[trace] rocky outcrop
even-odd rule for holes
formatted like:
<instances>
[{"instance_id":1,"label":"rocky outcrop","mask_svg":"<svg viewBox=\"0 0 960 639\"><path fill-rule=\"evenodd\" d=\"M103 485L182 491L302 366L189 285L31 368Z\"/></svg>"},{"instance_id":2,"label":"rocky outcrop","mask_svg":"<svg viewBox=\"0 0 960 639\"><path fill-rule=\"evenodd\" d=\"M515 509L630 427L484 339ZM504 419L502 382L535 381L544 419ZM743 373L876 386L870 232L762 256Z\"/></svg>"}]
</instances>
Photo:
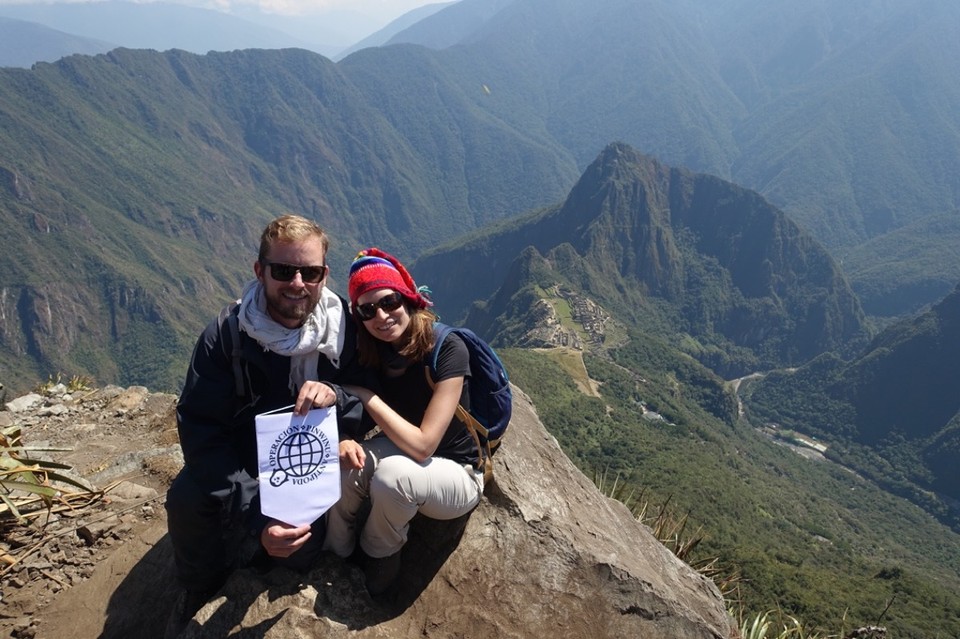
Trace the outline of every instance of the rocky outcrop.
<instances>
[{"instance_id":1,"label":"rocky outcrop","mask_svg":"<svg viewBox=\"0 0 960 639\"><path fill-rule=\"evenodd\" d=\"M621 637L718 638L731 636L731 622L716 586L672 555L621 503L607 498L568 460L540 422L528 398L518 390L511 428L496 458L496 477L480 506L465 520L450 522L416 520L403 553L403 577L395 600L375 603L365 592L360 570L330 556L299 582L276 570L263 576L249 569L235 573L216 598L198 613L183 637L233 636L243 629L256 629L267 637L311 636L316 637L548 637L581 638Z\"/></svg>"},{"instance_id":2,"label":"rocky outcrop","mask_svg":"<svg viewBox=\"0 0 960 639\"><path fill-rule=\"evenodd\" d=\"M716 586L675 557L620 503L607 498L569 461L541 423L527 395L515 388L514 418L496 459L495 479L476 511L452 523L416 518L402 556L403 572L394 598L372 600L365 590L361 569L328 554L305 576L282 569L239 569L182 632L181 637L511 637L720 639L732 636L732 624ZM70 393L54 389L13 399L0 414L0 426L20 425L28 445L50 448L82 478L98 488L110 487L100 499L45 516L45 528L23 532L42 536L18 547L33 550L31 555L8 548L15 565L0 575L4 606L11 619L0 627L18 637L70 638L162 637L176 594L162 499L166 487L182 463L173 428L173 395L151 393L143 387L111 387Z\"/></svg>"}]
</instances>

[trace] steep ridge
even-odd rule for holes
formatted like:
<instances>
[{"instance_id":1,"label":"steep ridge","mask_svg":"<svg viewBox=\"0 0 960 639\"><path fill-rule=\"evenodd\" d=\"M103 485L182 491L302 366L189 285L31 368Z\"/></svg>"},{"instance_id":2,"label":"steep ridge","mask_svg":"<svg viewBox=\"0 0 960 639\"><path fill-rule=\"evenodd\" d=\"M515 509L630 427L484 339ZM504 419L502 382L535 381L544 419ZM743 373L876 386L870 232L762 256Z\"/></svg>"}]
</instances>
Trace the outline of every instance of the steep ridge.
<instances>
[{"instance_id":1,"label":"steep ridge","mask_svg":"<svg viewBox=\"0 0 960 639\"><path fill-rule=\"evenodd\" d=\"M585 172L562 205L511 221L468 241L427 254L414 264L418 279L430 284L442 311L464 318L473 299L489 299L471 320L482 330L491 330L495 323L513 322L526 309L516 308L505 318L506 303L532 281L517 274L537 272L541 289L550 278L592 297L630 324L639 323L657 332L670 331L675 340L685 334L727 351L727 358L712 362L722 374L750 372L743 367L791 365L862 339L867 334L858 301L829 255L815 240L757 194L714 177L671 168L620 143L608 146ZM516 265L516 261L543 260L539 267ZM483 265L483 278L475 277L476 265Z\"/></svg>"},{"instance_id":2,"label":"steep ridge","mask_svg":"<svg viewBox=\"0 0 960 639\"><path fill-rule=\"evenodd\" d=\"M203 324L221 305L238 295L256 256L257 234L268 219L287 210L309 215L326 227L333 237L330 261L335 284L357 248L375 241L404 255L478 225L487 216L530 206L552 190L557 198L575 178L571 163L549 148L466 106L457 86L433 74L431 94L410 93L394 113L396 127L377 105L377 92L363 94L341 68L321 56L300 50L246 51L198 56L179 51L163 53L119 49L99 57L76 56L29 70L0 69L0 241L12 250L0 257L0 363L30 362L30 379L61 372L174 390L180 385L184 359ZM484 163L469 160L481 139L496 138L506 153ZM429 117L442 128L402 125L417 118L397 111ZM434 131L471 131L452 139ZM525 183L541 184L541 190L526 195ZM393 56L417 68L420 59Z\"/></svg>"}]
</instances>

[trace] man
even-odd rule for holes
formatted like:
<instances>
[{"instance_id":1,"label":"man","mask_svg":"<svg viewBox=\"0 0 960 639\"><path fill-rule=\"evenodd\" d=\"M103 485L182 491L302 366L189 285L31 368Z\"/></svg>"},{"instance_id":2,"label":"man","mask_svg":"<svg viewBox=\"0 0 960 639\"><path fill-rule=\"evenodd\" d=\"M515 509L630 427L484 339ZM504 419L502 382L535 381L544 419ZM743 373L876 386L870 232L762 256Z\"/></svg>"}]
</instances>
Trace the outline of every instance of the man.
<instances>
[{"instance_id":1,"label":"man","mask_svg":"<svg viewBox=\"0 0 960 639\"><path fill-rule=\"evenodd\" d=\"M339 385L358 381L362 377L355 356L355 327L344 300L326 288L328 238L321 228L303 217L287 215L273 220L262 233L258 258L254 265L255 280L246 286L239 304L227 309L204 330L195 347L177 409L178 429L185 465L168 490L166 506L178 580L185 590L174 616L182 627L221 586L231 570L250 557L241 557L243 548L257 547L257 555L298 570L308 570L323 545L324 519L298 528L260 515L255 424L255 415L293 405L296 414L304 414L312 408L336 405L341 439L361 438L362 406L355 397L344 394Z\"/></svg>"}]
</instances>

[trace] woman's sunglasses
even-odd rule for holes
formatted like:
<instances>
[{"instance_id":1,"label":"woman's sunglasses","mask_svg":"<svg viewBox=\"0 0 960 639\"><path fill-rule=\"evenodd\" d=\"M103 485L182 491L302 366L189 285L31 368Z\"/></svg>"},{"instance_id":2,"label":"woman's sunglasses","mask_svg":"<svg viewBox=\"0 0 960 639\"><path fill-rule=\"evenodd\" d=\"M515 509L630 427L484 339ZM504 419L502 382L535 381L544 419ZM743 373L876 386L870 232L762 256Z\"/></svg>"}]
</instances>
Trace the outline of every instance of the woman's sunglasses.
<instances>
[{"instance_id":1,"label":"woman's sunglasses","mask_svg":"<svg viewBox=\"0 0 960 639\"><path fill-rule=\"evenodd\" d=\"M374 302L357 305L355 309L358 316L365 321L373 319L376 317L378 309L382 309L387 313L397 310L403 303L403 296L399 293L395 292L385 296Z\"/></svg>"},{"instance_id":2,"label":"woman's sunglasses","mask_svg":"<svg viewBox=\"0 0 960 639\"><path fill-rule=\"evenodd\" d=\"M281 282L290 282L299 271L301 279L304 283L318 283L323 280L327 272L328 267L326 265L312 266L300 266L281 263L269 262L262 262L269 267L271 276L275 280Z\"/></svg>"}]
</instances>

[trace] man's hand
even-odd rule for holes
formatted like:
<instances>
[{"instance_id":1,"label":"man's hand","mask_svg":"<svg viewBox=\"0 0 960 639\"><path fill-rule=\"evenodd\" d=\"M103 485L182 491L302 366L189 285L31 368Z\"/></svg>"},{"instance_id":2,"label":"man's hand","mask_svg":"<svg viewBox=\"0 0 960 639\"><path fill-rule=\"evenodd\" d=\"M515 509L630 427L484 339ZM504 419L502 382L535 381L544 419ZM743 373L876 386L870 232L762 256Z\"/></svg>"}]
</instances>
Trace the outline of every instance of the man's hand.
<instances>
[{"instance_id":1,"label":"man's hand","mask_svg":"<svg viewBox=\"0 0 960 639\"><path fill-rule=\"evenodd\" d=\"M339 457L341 466L346 466L347 468L360 470L364 466L366 455L362 446L357 442L353 440L344 440L339 442Z\"/></svg>"},{"instance_id":2,"label":"man's hand","mask_svg":"<svg viewBox=\"0 0 960 639\"><path fill-rule=\"evenodd\" d=\"M294 406L294 413L298 415L304 415L312 409L332 406L336 404L337 398L336 392L328 385L324 383L315 381L306 381L301 388Z\"/></svg>"},{"instance_id":3,"label":"man's hand","mask_svg":"<svg viewBox=\"0 0 960 639\"><path fill-rule=\"evenodd\" d=\"M286 558L301 548L311 537L311 526L307 524L295 527L275 519L271 519L264 528L260 537L261 543L269 555L273 557Z\"/></svg>"}]
</instances>

